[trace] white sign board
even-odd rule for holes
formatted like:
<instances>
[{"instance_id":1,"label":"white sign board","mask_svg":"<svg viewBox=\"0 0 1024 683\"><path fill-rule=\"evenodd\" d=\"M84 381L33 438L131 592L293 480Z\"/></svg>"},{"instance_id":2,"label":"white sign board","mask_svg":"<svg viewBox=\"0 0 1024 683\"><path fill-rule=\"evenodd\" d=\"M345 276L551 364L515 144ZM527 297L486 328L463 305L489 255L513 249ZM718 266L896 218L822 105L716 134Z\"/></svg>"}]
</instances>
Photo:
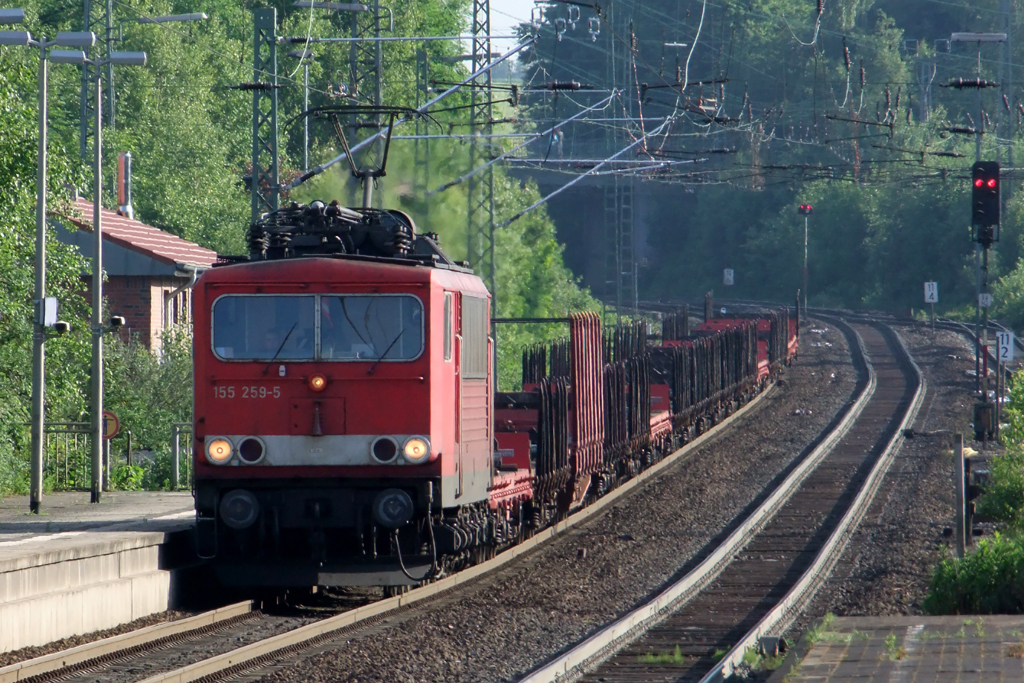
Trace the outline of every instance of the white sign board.
<instances>
[{"instance_id":1,"label":"white sign board","mask_svg":"<svg viewBox=\"0 0 1024 683\"><path fill-rule=\"evenodd\" d=\"M1014 360L1014 332L1004 331L997 332L998 348L998 355L997 357L1000 362L1006 362Z\"/></svg>"},{"instance_id":2,"label":"white sign board","mask_svg":"<svg viewBox=\"0 0 1024 683\"><path fill-rule=\"evenodd\" d=\"M924 286L925 304L931 304L938 303L939 299L938 294L938 282L925 282Z\"/></svg>"},{"instance_id":3,"label":"white sign board","mask_svg":"<svg viewBox=\"0 0 1024 683\"><path fill-rule=\"evenodd\" d=\"M980 308L990 308L992 304L992 295L988 293L979 294L978 300Z\"/></svg>"},{"instance_id":4,"label":"white sign board","mask_svg":"<svg viewBox=\"0 0 1024 683\"><path fill-rule=\"evenodd\" d=\"M735 278L733 269L724 269L723 276L723 284L727 286L733 286Z\"/></svg>"},{"instance_id":5,"label":"white sign board","mask_svg":"<svg viewBox=\"0 0 1024 683\"><path fill-rule=\"evenodd\" d=\"M47 297L42 300L41 310L39 312L39 322L46 327L53 327L58 320L58 300L54 297Z\"/></svg>"}]
</instances>

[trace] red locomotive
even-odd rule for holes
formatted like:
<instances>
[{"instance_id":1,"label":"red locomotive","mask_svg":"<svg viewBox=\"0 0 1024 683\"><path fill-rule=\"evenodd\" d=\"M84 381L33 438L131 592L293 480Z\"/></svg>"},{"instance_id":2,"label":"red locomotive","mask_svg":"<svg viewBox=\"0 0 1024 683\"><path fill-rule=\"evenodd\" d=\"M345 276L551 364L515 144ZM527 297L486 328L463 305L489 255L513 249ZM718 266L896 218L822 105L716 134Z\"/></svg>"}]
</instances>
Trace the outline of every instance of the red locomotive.
<instances>
[{"instance_id":1,"label":"red locomotive","mask_svg":"<svg viewBox=\"0 0 1024 683\"><path fill-rule=\"evenodd\" d=\"M249 230L251 256L207 271L196 286L194 300L195 488L199 553L213 562L223 583L250 586L411 585L493 554L643 469L750 398L795 354L795 332L784 310L753 320L714 321L691 334L676 334L688 324L667 324L660 344L648 340L646 324L631 324L604 331L595 313L568 316L569 338L524 352L522 392L495 394L489 293L478 276L445 256L433 235L417 234L411 218L397 211L352 209L316 202L271 213Z\"/></svg>"}]
</instances>

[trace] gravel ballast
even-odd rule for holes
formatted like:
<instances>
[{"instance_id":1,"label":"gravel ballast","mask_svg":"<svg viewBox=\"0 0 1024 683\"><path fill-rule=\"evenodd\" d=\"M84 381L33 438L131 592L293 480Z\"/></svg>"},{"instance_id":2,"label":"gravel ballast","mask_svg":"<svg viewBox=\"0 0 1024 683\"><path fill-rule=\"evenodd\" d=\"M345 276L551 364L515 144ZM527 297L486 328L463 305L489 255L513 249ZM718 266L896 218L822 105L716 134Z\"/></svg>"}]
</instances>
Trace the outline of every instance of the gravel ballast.
<instances>
[{"instance_id":1,"label":"gravel ballast","mask_svg":"<svg viewBox=\"0 0 1024 683\"><path fill-rule=\"evenodd\" d=\"M796 634L814 619L831 612L839 616L919 615L934 567L944 557L950 540L943 534L953 523L952 461L947 451L948 438L918 438L903 441L878 495L844 553L833 574L790 633ZM979 447L968 440L974 436L971 424L974 396L974 354L972 345L962 334L940 329L934 332L924 327L896 326L897 331L917 363L927 383L927 394L913 429L923 432L947 430L964 434L967 446Z\"/></svg>"},{"instance_id":2,"label":"gravel ballast","mask_svg":"<svg viewBox=\"0 0 1024 683\"><path fill-rule=\"evenodd\" d=\"M817 324L802 340L801 357L770 396L717 440L611 506L606 512L484 579L418 613L346 642L335 642L275 668L263 681L513 681L596 629L632 609L694 563L696 557L819 435L849 398L857 379L843 335L834 328Z\"/></svg>"}]
</instances>

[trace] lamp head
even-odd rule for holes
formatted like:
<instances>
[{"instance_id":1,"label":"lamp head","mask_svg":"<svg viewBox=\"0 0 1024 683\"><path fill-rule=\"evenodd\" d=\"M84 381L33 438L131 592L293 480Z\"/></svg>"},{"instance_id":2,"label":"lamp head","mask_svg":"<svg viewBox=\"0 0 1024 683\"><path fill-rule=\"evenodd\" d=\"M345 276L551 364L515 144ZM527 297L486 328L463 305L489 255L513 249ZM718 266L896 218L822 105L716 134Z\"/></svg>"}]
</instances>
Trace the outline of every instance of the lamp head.
<instances>
[{"instance_id":1,"label":"lamp head","mask_svg":"<svg viewBox=\"0 0 1024 683\"><path fill-rule=\"evenodd\" d=\"M117 66L145 66L147 63L147 56L145 52L136 52L111 52L108 61L111 64Z\"/></svg>"},{"instance_id":2,"label":"lamp head","mask_svg":"<svg viewBox=\"0 0 1024 683\"><path fill-rule=\"evenodd\" d=\"M24 22L25 16L24 10L20 8L4 8L0 10L0 24L20 24Z\"/></svg>"},{"instance_id":3,"label":"lamp head","mask_svg":"<svg viewBox=\"0 0 1024 683\"><path fill-rule=\"evenodd\" d=\"M85 31L79 31L77 32L59 32L56 37L54 44L62 47L86 49L92 48L96 43L96 37L93 32Z\"/></svg>"},{"instance_id":4,"label":"lamp head","mask_svg":"<svg viewBox=\"0 0 1024 683\"><path fill-rule=\"evenodd\" d=\"M61 64L84 65L88 61L85 52L81 50L51 50L49 54L49 59L52 63Z\"/></svg>"},{"instance_id":5,"label":"lamp head","mask_svg":"<svg viewBox=\"0 0 1024 683\"><path fill-rule=\"evenodd\" d=\"M30 32L25 31L18 31L2 30L0 33L0 46L26 46L30 44L32 40Z\"/></svg>"}]
</instances>

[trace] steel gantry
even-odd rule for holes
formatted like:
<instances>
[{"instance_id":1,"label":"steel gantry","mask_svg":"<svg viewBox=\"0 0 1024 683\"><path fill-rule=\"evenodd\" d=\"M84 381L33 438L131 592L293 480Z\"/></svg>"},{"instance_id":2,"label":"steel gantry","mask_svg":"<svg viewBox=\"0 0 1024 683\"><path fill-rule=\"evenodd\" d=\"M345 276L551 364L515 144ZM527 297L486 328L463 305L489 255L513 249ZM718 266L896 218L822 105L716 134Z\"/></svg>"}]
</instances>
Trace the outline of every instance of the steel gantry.
<instances>
[{"instance_id":1,"label":"steel gantry","mask_svg":"<svg viewBox=\"0 0 1024 683\"><path fill-rule=\"evenodd\" d=\"M496 297L495 284L494 236L495 215L493 167L488 167L485 171L469 179L468 194L467 260L488 285L492 295ZM475 168L490 159L492 141L488 137L493 133L492 75L489 69L470 84L470 132L473 138L470 144L470 168ZM490 0L473 0L471 70L473 74L488 64L491 58Z\"/></svg>"},{"instance_id":2,"label":"steel gantry","mask_svg":"<svg viewBox=\"0 0 1024 683\"><path fill-rule=\"evenodd\" d=\"M253 93L253 137L251 179L251 222L256 223L264 213L278 209L279 203L278 93L276 8L260 8L254 12L254 36L253 81L251 85Z\"/></svg>"}]
</instances>

